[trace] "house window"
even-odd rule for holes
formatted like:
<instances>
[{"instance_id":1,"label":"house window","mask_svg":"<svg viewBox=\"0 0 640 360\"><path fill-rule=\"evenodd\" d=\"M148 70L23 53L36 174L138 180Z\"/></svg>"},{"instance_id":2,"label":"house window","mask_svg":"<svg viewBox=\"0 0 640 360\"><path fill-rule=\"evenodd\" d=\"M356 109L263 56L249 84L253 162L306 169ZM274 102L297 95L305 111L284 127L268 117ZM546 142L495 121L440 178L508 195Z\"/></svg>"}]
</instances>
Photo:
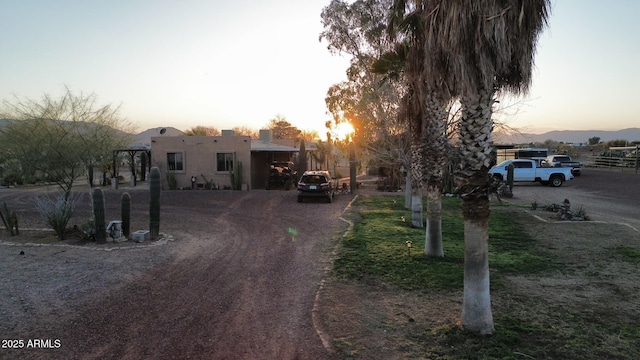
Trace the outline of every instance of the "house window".
<instances>
[{"instance_id":1,"label":"house window","mask_svg":"<svg viewBox=\"0 0 640 360\"><path fill-rule=\"evenodd\" d=\"M184 154L181 152L174 152L170 153L167 153L167 158L168 170L173 171L184 171Z\"/></svg>"},{"instance_id":2,"label":"house window","mask_svg":"<svg viewBox=\"0 0 640 360\"><path fill-rule=\"evenodd\" d=\"M217 171L221 172L226 171L231 171L233 168L233 153L217 153Z\"/></svg>"}]
</instances>

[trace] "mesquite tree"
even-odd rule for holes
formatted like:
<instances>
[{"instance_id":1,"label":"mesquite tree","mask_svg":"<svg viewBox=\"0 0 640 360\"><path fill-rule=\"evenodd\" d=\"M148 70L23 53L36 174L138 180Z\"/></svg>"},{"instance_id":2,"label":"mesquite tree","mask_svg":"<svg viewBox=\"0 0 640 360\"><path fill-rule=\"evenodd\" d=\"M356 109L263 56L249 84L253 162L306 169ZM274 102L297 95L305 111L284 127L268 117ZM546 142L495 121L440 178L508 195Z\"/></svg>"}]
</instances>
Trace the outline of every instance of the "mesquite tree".
<instances>
[{"instance_id":1,"label":"mesquite tree","mask_svg":"<svg viewBox=\"0 0 640 360\"><path fill-rule=\"evenodd\" d=\"M44 175L45 179L58 185L64 194L64 198L68 201L75 180L86 174L88 169L93 166L98 166L104 170L111 161L113 150L130 144L130 136L125 135L133 129L127 122L118 115L118 108L111 105L97 107L97 96L93 94L74 94L68 87L59 99L45 94L40 101L15 97L12 101L4 100L0 112L0 119L7 119L5 126L0 127L0 152L5 158L15 160L20 164L22 180L26 182L34 182L39 173Z\"/></svg>"}]
</instances>

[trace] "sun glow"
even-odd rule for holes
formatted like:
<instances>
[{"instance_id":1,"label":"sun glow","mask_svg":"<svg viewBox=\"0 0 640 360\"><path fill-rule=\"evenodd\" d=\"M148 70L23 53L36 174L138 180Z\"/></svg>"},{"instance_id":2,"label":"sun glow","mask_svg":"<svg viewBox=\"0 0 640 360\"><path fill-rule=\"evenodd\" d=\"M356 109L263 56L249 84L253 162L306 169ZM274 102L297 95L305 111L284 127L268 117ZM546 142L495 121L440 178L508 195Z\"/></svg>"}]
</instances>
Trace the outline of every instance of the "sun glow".
<instances>
[{"instance_id":1,"label":"sun glow","mask_svg":"<svg viewBox=\"0 0 640 360\"><path fill-rule=\"evenodd\" d=\"M332 129L331 133L335 140L346 140L351 136L352 136L355 131L355 130L351 123L347 122L342 122L338 124Z\"/></svg>"}]
</instances>

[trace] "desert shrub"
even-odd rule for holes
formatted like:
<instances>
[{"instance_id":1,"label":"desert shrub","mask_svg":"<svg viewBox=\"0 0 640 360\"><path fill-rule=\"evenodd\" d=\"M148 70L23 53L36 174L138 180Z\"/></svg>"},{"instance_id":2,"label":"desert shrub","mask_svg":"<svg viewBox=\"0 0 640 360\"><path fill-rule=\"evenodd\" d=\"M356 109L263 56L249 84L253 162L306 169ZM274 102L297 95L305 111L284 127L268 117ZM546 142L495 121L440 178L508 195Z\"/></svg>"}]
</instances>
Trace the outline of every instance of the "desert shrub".
<instances>
[{"instance_id":1,"label":"desert shrub","mask_svg":"<svg viewBox=\"0 0 640 360\"><path fill-rule=\"evenodd\" d=\"M13 184L22 185L24 182L23 171L19 161L15 159L7 159L5 160L0 160L0 185L6 186L15 185Z\"/></svg>"},{"instance_id":2,"label":"desert shrub","mask_svg":"<svg viewBox=\"0 0 640 360\"><path fill-rule=\"evenodd\" d=\"M201 174L201 176L204 180L205 184L204 185L204 189L207 190L216 190L217 188L216 184L214 183L213 179L210 180L206 178L204 174Z\"/></svg>"},{"instance_id":3,"label":"desert shrub","mask_svg":"<svg viewBox=\"0 0 640 360\"><path fill-rule=\"evenodd\" d=\"M22 185L24 182L21 175L14 173L10 173L12 174L8 174L1 179L0 180L0 185L7 186L14 185L14 184L18 185Z\"/></svg>"},{"instance_id":4,"label":"desert shrub","mask_svg":"<svg viewBox=\"0 0 640 360\"><path fill-rule=\"evenodd\" d=\"M575 212L574 216L580 217L581 218L585 220L590 220L586 213L586 209L582 206L580 206L580 208Z\"/></svg>"},{"instance_id":5,"label":"desert shrub","mask_svg":"<svg viewBox=\"0 0 640 360\"><path fill-rule=\"evenodd\" d=\"M91 217L88 221L88 222L81 225L81 229L83 234L83 237L85 240L96 241L96 231L94 221Z\"/></svg>"},{"instance_id":6,"label":"desert shrub","mask_svg":"<svg viewBox=\"0 0 640 360\"><path fill-rule=\"evenodd\" d=\"M38 210L48 224L54 231L60 240L64 240L64 238L66 227L73 214L73 212L77 198L77 196L70 196L67 200L62 192L54 196L48 195L37 197L36 201Z\"/></svg>"},{"instance_id":7,"label":"desert shrub","mask_svg":"<svg viewBox=\"0 0 640 360\"><path fill-rule=\"evenodd\" d=\"M10 236L14 236L19 235L18 217L14 211L10 210L6 202L3 202L3 209L0 209L0 215L2 215L2 219L8 232L9 232Z\"/></svg>"}]
</instances>

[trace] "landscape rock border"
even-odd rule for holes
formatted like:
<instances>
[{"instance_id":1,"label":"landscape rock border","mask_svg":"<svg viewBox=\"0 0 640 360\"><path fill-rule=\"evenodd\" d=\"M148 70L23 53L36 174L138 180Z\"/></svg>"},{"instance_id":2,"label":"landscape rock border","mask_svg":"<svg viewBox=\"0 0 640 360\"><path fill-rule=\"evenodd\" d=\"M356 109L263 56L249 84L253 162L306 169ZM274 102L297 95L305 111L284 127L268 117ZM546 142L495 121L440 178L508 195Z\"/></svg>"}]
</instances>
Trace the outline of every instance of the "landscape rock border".
<instances>
[{"instance_id":1,"label":"landscape rock border","mask_svg":"<svg viewBox=\"0 0 640 360\"><path fill-rule=\"evenodd\" d=\"M108 252L116 250L128 250L150 248L167 244L167 243L175 240L173 235L164 233L160 233L160 239L143 244L139 243L134 243L137 245L110 247L102 247L94 245L94 243L87 243L87 245L61 244L37 243L30 242L24 243L19 242L3 241L0 240L0 246L29 247L51 247L70 248L94 251L104 251ZM46 232L50 230L42 230Z\"/></svg>"}]
</instances>

